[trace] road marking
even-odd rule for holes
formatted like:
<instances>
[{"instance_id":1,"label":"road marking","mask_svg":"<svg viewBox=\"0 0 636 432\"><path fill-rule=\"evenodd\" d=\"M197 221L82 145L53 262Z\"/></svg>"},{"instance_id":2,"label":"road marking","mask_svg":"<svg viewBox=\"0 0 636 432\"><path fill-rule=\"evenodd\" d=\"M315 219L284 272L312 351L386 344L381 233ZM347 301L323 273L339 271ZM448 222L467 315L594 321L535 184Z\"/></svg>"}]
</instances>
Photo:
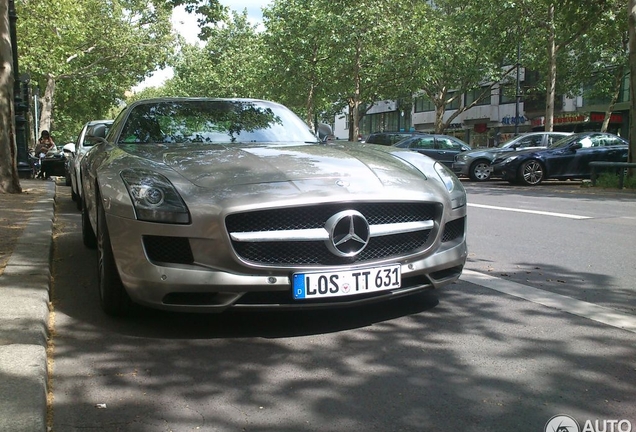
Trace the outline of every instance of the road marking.
<instances>
[{"instance_id":1,"label":"road marking","mask_svg":"<svg viewBox=\"0 0 636 432\"><path fill-rule=\"evenodd\" d=\"M636 333L636 316L617 311L613 309L554 293L502 279L482 273L464 269L462 274L461 279L471 283L533 302L605 324Z\"/></svg>"},{"instance_id":2,"label":"road marking","mask_svg":"<svg viewBox=\"0 0 636 432\"><path fill-rule=\"evenodd\" d=\"M489 209L517 212L544 215L558 217L580 220L587 219L592 219L592 217L576 215L560 213L548 212L541 211L520 209L503 207L477 204L468 203L468 206Z\"/></svg>"}]
</instances>

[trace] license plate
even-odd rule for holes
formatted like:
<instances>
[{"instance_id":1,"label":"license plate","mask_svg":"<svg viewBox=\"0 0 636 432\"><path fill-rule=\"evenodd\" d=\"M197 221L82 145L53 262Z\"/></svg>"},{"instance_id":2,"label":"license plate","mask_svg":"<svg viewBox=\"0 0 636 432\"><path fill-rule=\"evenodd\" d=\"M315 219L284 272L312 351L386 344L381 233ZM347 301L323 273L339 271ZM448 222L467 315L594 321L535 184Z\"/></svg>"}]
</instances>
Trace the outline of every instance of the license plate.
<instances>
[{"instance_id":1,"label":"license plate","mask_svg":"<svg viewBox=\"0 0 636 432\"><path fill-rule=\"evenodd\" d=\"M401 265L387 266L349 271L293 274L292 281L293 295L295 300L345 296L389 290L399 288L401 284Z\"/></svg>"}]
</instances>

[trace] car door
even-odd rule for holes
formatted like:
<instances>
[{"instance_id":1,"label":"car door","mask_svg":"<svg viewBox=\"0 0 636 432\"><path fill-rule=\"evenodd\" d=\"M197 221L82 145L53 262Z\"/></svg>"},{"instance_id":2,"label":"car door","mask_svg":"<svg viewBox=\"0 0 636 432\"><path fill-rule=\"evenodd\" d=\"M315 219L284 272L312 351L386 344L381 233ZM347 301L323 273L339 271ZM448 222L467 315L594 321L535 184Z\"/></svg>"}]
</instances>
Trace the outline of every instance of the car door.
<instances>
[{"instance_id":1,"label":"car door","mask_svg":"<svg viewBox=\"0 0 636 432\"><path fill-rule=\"evenodd\" d=\"M583 136L566 147L555 152L547 163L548 168L549 177L572 178L576 178L589 177L590 173L589 162L596 160L605 160L604 153L598 134L591 134Z\"/></svg>"},{"instance_id":2,"label":"car door","mask_svg":"<svg viewBox=\"0 0 636 432\"><path fill-rule=\"evenodd\" d=\"M628 143L621 138L620 137L608 135L604 141L604 145L607 150L606 157L606 161L615 162L627 162L628 150Z\"/></svg>"},{"instance_id":3,"label":"car door","mask_svg":"<svg viewBox=\"0 0 636 432\"><path fill-rule=\"evenodd\" d=\"M434 158L438 160L450 168L454 162L455 156L465 150L462 145L448 138L436 136L435 139L435 149L437 150L437 154Z\"/></svg>"},{"instance_id":4,"label":"car door","mask_svg":"<svg viewBox=\"0 0 636 432\"><path fill-rule=\"evenodd\" d=\"M577 151L578 156L575 160L576 162L571 175L578 178L589 178L591 174L590 162L595 161L626 161L627 157L627 146L621 146L621 139L610 134L598 133L589 136L591 143L590 147L585 146Z\"/></svg>"},{"instance_id":5,"label":"car door","mask_svg":"<svg viewBox=\"0 0 636 432\"><path fill-rule=\"evenodd\" d=\"M430 157L434 159L439 160L439 156L437 151L435 147L435 138L432 136L422 136L420 137L415 137L410 141L409 146L410 149Z\"/></svg>"}]
</instances>

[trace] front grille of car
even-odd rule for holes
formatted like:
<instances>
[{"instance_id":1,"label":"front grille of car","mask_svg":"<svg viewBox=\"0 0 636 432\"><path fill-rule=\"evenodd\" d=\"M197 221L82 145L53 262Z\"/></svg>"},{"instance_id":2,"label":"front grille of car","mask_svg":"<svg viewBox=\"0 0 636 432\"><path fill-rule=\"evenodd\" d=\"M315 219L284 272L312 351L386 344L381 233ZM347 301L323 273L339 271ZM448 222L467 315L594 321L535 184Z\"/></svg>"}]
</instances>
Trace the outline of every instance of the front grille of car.
<instances>
[{"instance_id":1,"label":"front grille of car","mask_svg":"<svg viewBox=\"0 0 636 432\"><path fill-rule=\"evenodd\" d=\"M435 203L407 202L394 203L343 203L257 211L230 215L226 219L226 227L229 233L261 232L323 228L327 220L337 213L346 210L356 210L365 216L370 226L426 221L435 221L440 213L440 207ZM308 241L232 241L233 248L241 259L255 264L291 266L296 265L331 265L348 264L408 255L422 249L429 243L431 229L399 233L371 238L369 242L362 252L353 258L335 256L327 247L324 240Z\"/></svg>"},{"instance_id":2,"label":"front grille of car","mask_svg":"<svg viewBox=\"0 0 636 432\"><path fill-rule=\"evenodd\" d=\"M178 237L154 236L143 236L143 243L148 259L152 262L159 263L192 264L194 259L188 238Z\"/></svg>"},{"instance_id":3,"label":"front grille of car","mask_svg":"<svg viewBox=\"0 0 636 432\"><path fill-rule=\"evenodd\" d=\"M465 229L465 218L463 217L446 223L443 233L442 238L442 242L448 242L454 240L463 236Z\"/></svg>"}]
</instances>

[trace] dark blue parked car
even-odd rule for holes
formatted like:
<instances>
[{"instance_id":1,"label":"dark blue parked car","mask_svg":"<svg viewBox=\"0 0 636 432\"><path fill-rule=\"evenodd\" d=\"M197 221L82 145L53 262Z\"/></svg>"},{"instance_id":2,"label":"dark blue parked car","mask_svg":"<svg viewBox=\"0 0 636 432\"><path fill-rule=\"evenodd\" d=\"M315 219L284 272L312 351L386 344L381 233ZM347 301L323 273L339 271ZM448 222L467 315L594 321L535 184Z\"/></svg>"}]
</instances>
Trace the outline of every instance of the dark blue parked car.
<instances>
[{"instance_id":1,"label":"dark blue parked car","mask_svg":"<svg viewBox=\"0 0 636 432\"><path fill-rule=\"evenodd\" d=\"M556 142L546 149L521 151L512 154L499 157L493 161L494 175L500 176L511 183L519 183L527 185L536 185L547 179L583 179L591 177L591 169L589 163L593 161L627 162L628 143L625 139L609 133L593 132L585 132L572 135Z\"/></svg>"}]
</instances>

